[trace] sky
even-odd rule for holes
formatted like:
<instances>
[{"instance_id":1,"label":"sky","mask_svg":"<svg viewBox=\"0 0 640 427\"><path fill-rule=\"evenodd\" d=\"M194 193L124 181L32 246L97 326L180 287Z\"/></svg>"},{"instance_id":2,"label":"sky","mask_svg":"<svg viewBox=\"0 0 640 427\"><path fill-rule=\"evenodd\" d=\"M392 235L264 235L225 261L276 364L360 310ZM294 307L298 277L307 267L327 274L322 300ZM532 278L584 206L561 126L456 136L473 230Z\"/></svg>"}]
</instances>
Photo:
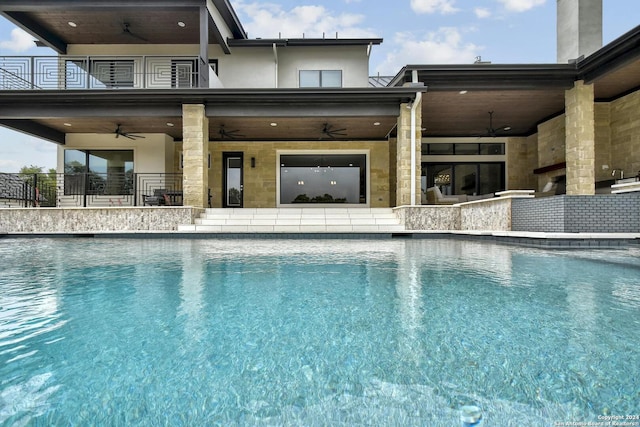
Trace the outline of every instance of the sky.
<instances>
[{"instance_id":1,"label":"sky","mask_svg":"<svg viewBox=\"0 0 640 427\"><path fill-rule=\"evenodd\" d=\"M556 63L556 0L278 0L230 0L250 38L300 38L333 37L384 38L382 45L374 47L370 59L370 75L395 75L402 66L409 64L472 64L476 58L494 63ZM56 144L44 141L0 127L0 172L16 172L23 166L36 165L47 169L56 167ZM607 44L640 24L640 0L603 0L603 44ZM35 46L31 37L0 16L0 56L27 55L51 55L53 51Z\"/></svg>"}]
</instances>

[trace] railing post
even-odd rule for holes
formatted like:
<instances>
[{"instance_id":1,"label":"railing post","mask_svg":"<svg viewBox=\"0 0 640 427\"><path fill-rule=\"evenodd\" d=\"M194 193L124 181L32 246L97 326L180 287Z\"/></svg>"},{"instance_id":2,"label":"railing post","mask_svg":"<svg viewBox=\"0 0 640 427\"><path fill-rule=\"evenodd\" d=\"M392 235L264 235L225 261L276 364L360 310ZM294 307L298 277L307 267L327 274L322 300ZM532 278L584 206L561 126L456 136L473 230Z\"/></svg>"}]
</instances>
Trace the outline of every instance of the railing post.
<instances>
[{"instance_id":1,"label":"railing post","mask_svg":"<svg viewBox=\"0 0 640 427\"><path fill-rule=\"evenodd\" d=\"M90 85L91 67L91 61L89 56L86 56L86 70L87 68L86 77L86 85L85 89L90 89Z\"/></svg>"},{"instance_id":2,"label":"railing post","mask_svg":"<svg viewBox=\"0 0 640 427\"><path fill-rule=\"evenodd\" d=\"M84 181L83 200L83 207L87 207L87 195L89 187L89 175L88 173L84 173Z\"/></svg>"},{"instance_id":3,"label":"railing post","mask_svg":"<svg viewBox=\"0 0 640 427\"><path fill-rule=\"evenodd\" d=\"M134 206L138 206L138 199L137 182L138 178L137 173L134 173L133 176L133 188L134 202Z\"/></svg>"},{"instance_id":4,"label":"railing post","mask_svg":"<svg viewBox=\"0 0 640 427\"><path fill-rule=\"evenodd\" d=\"M33 207L39 207L39 201L38 178L38 174L34 172L33 185Z\"/></svg>"},{"instance_id":5,"label":"railing post","mask_svg":"<svg viewBox=\"0 0 640 427\"><path fill-rule=\"evenodd\" d=\"M30 71L31 69L30 76L30 80L31 88L29 89L33 90L35 86L35 57L31 56L33 57L30 57Z\"/></svg>"}]
</instances>

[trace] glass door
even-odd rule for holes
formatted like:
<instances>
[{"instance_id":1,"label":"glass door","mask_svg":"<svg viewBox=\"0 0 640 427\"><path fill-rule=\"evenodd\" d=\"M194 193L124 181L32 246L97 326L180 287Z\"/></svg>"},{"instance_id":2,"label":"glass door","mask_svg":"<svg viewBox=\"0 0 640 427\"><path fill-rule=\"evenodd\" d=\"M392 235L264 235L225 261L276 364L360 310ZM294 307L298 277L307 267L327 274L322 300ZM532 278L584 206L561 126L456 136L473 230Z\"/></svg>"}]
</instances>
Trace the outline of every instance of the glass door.
<instances>
[{"instance_id":1,"label":"glass door","mask_svg":"<svg viewBox=\"0 0 640 427\"><path fill-rule=\"evenodd\" d=\"M224 174L223 178L224 186L224 194L223 207L243 207L243 153L223 153Z\"/></svg>"}]
</instances>

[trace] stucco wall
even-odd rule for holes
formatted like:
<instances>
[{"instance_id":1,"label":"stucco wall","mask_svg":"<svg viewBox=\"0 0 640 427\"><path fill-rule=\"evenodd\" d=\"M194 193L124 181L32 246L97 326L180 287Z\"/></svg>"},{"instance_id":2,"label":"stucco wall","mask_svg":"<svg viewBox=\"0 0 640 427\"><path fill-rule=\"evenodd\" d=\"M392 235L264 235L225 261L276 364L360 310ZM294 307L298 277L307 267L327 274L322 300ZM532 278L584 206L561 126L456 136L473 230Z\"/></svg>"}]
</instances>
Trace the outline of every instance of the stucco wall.
<instances>
[{"instance_id":1,"label":"stucco wall","mask_svg":"<svg viewBox=\"0 0 640 427\"><path fill-rule=\"evenodd\" d=\"M144 134L144 139L131 140L123 137L115 138L115 134L97 134L67 133L66 138L66 144L58 147L57 171L61 174L64 170L64 151L68 149L113 150L125 150L130 149L134 151L134 173L156 173L173 172L174 158L173 139L166 134ZM135 133L135 129L123 129L130 132Z\"/></svg>"},{"instance_id":2,"label":"stucco wall","mask_svg":"<svg viewBox=\"0 0 640 427\"><path fill-rule=\"evenodd\" d=\"M368 65L369 61L366 52L367 46L342 46L312 47L307 46L303 47L284 47L278 49L278 60L279 64L278 75L278 87L283 88L293 88L298 87L298 71L303 70L342 70L343 87L368 87L369 70Z\"/></svg>"}]
</instances>

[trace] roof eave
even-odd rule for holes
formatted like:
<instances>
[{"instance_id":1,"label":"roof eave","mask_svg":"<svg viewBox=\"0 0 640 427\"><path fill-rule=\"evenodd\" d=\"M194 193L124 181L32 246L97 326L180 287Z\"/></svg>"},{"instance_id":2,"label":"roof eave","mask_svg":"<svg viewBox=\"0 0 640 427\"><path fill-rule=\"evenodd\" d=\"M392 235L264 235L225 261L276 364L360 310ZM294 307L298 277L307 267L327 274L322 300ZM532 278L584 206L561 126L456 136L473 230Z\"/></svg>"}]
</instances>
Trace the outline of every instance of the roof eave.
<instances>
[{"instance_id":1,"label":"roof eave","mask_svg":"<svg viewBox=\"0 0 640 427\"><path fill-rule=\"evenodd\" d=\"M640 25L639 25L587 57L577 62L578 74L578 78L589 83L631 62L640 58Z\"/></svg>"},{"instance_id":2,"label":"roof eave","mask_svg":"<svg viewBox=\"0 0 640 427\"><path fill-rule=\"evenodd\" d=\"M384 42L382 38L341 39L339 38L314 38L290 39L278 38L274 39L269 38L265 39L230 39L226 42L232 47L264 47L276 45L280 46L355 46L360 45L364 46L373 45L378 45Z\"/></svg>"}]
</instances>

